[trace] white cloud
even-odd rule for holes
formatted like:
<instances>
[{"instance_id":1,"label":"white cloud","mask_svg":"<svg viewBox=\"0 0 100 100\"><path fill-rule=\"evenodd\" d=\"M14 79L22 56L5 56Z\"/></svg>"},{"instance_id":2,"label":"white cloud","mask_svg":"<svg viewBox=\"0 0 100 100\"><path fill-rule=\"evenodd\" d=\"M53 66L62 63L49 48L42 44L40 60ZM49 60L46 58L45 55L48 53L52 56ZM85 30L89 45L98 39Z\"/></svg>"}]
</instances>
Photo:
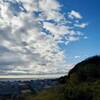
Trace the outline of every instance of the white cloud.
<instances>
[{"instance_id":1,"label":"white cloud","mask_svg":"<svg viewBox=\"0 0 100 100\"><path fill-rule=\"evenodd\" d=\"M76 41L79 40L79 37L78 37L71 36L67 39L72 42L72 41Z\"/></svg>"},{"instance_id":2,"label":"white cloud","mask_svg":"<svg viewBox=\"0 0 100 100\"><path fill-rule=\"evenodd\" d=\"M3 2L4 1L0 2L0 12L1 10L0 17L0 47L1 45L0 52L0 63L10 69L10 71L8 70L3 70L2 68L2 72L10 74L22 74L43 73L66 71L67 61L66 63L64 51L59 47L58 43L61 43L62 40L65 45L66 45L70 42L79 40L81 35L80 36L79 32L74 30L74 26L73 28L66 23L70 21L66 19L66 18L63 13L60 12L61 8L61 4L56 0L10 0ZM72 11L70 15L76 18L81 19L82 17L78 12ZM18 9L14 8L13 4L17 5ZM20 1L22 2L22 5L20 5ZM0 65L0 69L2 66ZM72 22L69 23L73 24ZM19 11L16 10L20 9L19 10ZM84 27L79 27L82 28Z\"/></svg>"},{"instance_id":3,"label":"white cloud","mask_svg":"<svg viewBox=\"0 0 100 100\"><path fill-rule=\"evenodd\" d=\"M74 24L75 27L84 28L85 28L89 25L86 23L82 23L80 24Z\"/></svg>"},{"instance_id":4,"label":"white cloud","mask_svg":"<svg viewBox=\"0 0 100 100\"><path fill-rule=\"evenodd\" d=\"M62 25L56 25L52 23L44 22L44 28L50 32L53 36L55 40L60 40L60 38L64 36L66 33L67 35L69 31L69 27Z\"/></svg>"},{"instance_id":5,"label":"white cloud","mask_svg":"<svg viewBox=\"0 0 100 100\"><path fill-rule=\"evenodd\" d=\"M76 59L82 58L79 56L75 56L75 60Z\"/></svg>"},{"instance_id":6,"label":"white cloud","mask_svg":"<svg viewBox=\"0 0 100 100\"><path fill-rule=\"evenodd\" d=\"M72 11L68 13L69 18L71 18L74 19L72 18L82 19L82 17L79 12L72 10Z\"/></svg>"},{"instance_id":7,"label":"white cloud","mask_svg":"<svg viewBox=\"0 0 100 100\"><path fill-rule=\"evenodd\" d=\"M87 39L88 39L88 36L85 36L82 38Z\"/></svg>"}]
</instances>

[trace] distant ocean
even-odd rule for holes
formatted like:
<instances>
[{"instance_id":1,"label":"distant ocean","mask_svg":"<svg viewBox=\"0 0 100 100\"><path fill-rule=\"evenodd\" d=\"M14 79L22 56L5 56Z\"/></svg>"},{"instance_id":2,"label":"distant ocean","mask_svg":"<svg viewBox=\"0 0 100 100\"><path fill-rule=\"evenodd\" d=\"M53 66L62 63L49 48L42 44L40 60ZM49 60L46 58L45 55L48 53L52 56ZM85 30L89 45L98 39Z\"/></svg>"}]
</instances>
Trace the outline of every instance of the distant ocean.
<instances>
[{"instance_id":1,"label":"distant ocean","mask_svg":"<svg viewBox=\"0 0 100 100\"><path fill-rule=\"evenodd\" d=\"M5 76L0 76L0 81L27 81L34 80L47 79L55 79L61 77L61 76L65 76L67 74L49 74L47 75L15 75L17 76L13 75Z\"/></svg>"}]
</instances>

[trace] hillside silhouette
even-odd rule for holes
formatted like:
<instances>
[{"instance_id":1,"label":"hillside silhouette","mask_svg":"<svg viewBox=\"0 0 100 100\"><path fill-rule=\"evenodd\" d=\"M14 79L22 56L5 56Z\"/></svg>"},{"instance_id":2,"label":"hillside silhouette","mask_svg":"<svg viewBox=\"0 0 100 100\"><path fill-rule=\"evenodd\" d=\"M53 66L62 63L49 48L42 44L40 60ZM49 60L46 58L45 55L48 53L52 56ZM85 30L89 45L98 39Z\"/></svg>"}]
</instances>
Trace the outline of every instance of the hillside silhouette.
<instances>
[{"instance_id":1,"label":"hillside silhouette","mask_svg":"<svg viewBox=\"0 0 100 100\"><path fill-rule=\"evenodd\" d=\"M50 87L51 88L45 89L35 94L31 93L27 94L19 95L17 100L100 100L100 56L94 56L89 58L88 58L83 61L82 61L75 65L75 67L70 70L68 74L68 75L65 76L58 79L56 79L59 83L58 85ZM10 100L8 99L3 99L6 100Z\"/></svg>"},{"instance_id":2,"label":"hillside silhouette","mask_svg":"<svg viewBox=\"0 0 100 100\"><path fill-rule=\"evenodd\" d=\"M79 79L80 83L82 81L94 81L100 79L100 56L95 56L88 58L85 60L77 64L74 68L69 71L68 78L70 78L72 74L76 74Z\"/></svg>"},{"instance_id":3,"label":"hillside silhouette","mask_svg":"<svg viewBox=\"0 0 100 100\"><path fill-rule=\"evenodd\" d=\"M70 70L68 75L67 75L64 77L59 78L58 80L60 83L61 84L57 86L44 91L40 93L36 96L30 97L32 96L28 96L31 98L27 100L100 100L100 56L94 56L89 58L88 58L81 62L75 65L75 67Z\"/></svg>"}]
</instances>

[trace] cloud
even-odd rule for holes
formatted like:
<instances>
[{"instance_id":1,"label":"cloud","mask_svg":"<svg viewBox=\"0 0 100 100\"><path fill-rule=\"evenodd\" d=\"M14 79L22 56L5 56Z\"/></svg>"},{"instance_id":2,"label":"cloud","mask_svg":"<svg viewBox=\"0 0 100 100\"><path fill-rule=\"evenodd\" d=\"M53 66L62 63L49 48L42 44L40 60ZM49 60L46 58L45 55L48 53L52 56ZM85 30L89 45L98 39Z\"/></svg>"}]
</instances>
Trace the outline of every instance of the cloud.
<instances>
[{"instance_id":1,"label":"cloud","mask_svg":"<svg viewBox=\"0 0 100 100\"><path fill-rule=\"evenodd\" d=\"M81 28L85 28L89 25L86 23L82 23L80 24L74 24L75 27Z\"/></svg>"},{"instance_id":2,"label":"cloud","mask_svg":"<svg viewBox=\"0 0 100 100\"><path fill-rule=\"evenodd\" d=\"M82 38L87 39L88 39L88 36L85 36Z\"/></svg>"},{"instance_id":3,"label":"cloud","mask_svg":"<svg viewBox=\"0 0 100 100\"><path fill-rule=\"evenodd\" d=\"M62 43L66 45L71 42L75 42L75 41L79 40L82 35L81 32L78 31L73 28L75 28L74 23L69 21L64 15L65 14L61 12L61 9L62 5L56 0L1 0L0 3L0 44L0 71L5 74L28 74L28 75L36 73L41 73L60 72L65 71L66 73L67 62L65 58L64 50L61 49L58 44L62 42ZM82 17L79 13L73 10L69 15L79 19L83 18ZM70 22L71 26L66 22ZM80 29L82 28L84 27L80 27ZM84 26L86 25L81 25Z\"/></svg>"},{"instance_id":4,"label":"cloud","mask_svg":"<svg viewBox=\"0 0 100 100\"><path fill-rule=\"evenodd\" d=\"M68 13L68 17L74 19L72 18L82 19L82 17L79 12L78 12L74 10L72 10L72 11Z\"/></svg>"},{"instance_id":5,"label":"cloud","mask_svg":"<svg viewBox=\"0 0 100 100\"><path fill-rule=\"evenodd\" d=\"M78 56L75 56L75 59L80 59L82 57Z\"/></svg>"}]
</instances>

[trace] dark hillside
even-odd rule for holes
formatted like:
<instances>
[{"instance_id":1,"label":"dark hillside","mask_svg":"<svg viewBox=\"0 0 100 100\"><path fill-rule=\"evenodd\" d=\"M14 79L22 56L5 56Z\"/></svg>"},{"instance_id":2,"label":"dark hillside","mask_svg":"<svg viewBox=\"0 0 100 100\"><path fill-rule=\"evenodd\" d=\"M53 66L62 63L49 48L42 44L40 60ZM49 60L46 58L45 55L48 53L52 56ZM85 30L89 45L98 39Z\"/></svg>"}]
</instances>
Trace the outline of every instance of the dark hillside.
<instances>
[{"instance_id":1,"label":"dark hillside","mask_svg":"<svg viewBox=\"0 0 100 100\"><path fill-rule=\"evenodd\" d=\"M79 63L73 68L70 70L68 76L67 75L58 79L57 78L57 83L58 82L60 83L47 89L41 90L43 91L37 91L39 92L35 94L31 93L24 94L19 96L17 100L100 100L100 56L96 56L88 58L83 61ZM4 99L2 100L7 100L8 99ZM1 100L3 99L0 99Z\"/></svg>"},{"instance_id":2,"label":"dark hillside","mask_svg":"<svg viewBox=\"0 0 100 100\"><path fill-rule=\"evenodd\" d=\"M100 56L96 56L89 58L79 63L72 69L70 71L68 75L68 78L70 78L72 74L76 74L79 79L79 81L94 81L98 79L100 79Z\"/></svg>"},{"instance_id":3,"label":"dark hillside","mask_svg":"<svg viewBox=\"0 0 100 100\"><path fill-rule=\"evenodd\" d=\"M35 100L51 100L52 97L52 100L100 100L100 56L95 56L93 57L87 58L87 59L79 63L73 68L70 71L68 75L69 76L62 77L59 79L57 80L59 81L61 85L57 86L54 90L54 88L52 88L49 90L41 92L40 94L34 97L34 99ZM33 100L33 99L29 99L32 100Z\"/></svg>"}]
</instances>

